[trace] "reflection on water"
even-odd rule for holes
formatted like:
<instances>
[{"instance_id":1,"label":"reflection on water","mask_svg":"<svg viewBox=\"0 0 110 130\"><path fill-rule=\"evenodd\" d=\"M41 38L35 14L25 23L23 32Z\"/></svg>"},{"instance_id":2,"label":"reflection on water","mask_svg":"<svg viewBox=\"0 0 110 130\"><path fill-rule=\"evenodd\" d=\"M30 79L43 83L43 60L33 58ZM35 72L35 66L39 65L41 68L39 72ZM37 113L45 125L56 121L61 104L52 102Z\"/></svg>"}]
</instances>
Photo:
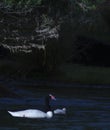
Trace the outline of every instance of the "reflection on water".
<instances>
[{"instance_id":1,"label":"reflection on water","mask_svg":"<svg viewBox=\"0 0 110 130\"><path fill-rule=\"evenodd\" d=\"M58 89L46 89L48 90L33 88L32 89L28 88L28 89L18 90L20 95L20 91L23 96L23 98L15 98L17 99L11 98L0 98L0 130L45 130L94 130L110 130L110 103L109 88L103 89L82 89L78 88L78 89ZM11 117L7 112L7 110L17 110L31 108L37 108L43 109L44 105L43 101L44 101L43 97L49 93L53 93L56 97L57 99L56 101L52 101L51 104L53 109L58 108L66 107L67 109L67 114L65 115L56 115L51 119L35 119L17 118Z\"/></svg>"}]
</instances>

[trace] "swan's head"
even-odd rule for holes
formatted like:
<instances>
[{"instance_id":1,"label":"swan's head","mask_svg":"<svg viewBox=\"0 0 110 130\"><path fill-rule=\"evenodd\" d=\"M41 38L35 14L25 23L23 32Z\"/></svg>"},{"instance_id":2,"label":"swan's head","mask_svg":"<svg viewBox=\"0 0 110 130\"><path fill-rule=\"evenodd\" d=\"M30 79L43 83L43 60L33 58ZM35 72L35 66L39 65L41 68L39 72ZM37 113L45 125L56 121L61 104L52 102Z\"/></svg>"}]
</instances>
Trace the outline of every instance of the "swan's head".
<instances>
[{"instance_id":1,"label":"swan's head","mask_svg":"<svg viewBox=\"0 0 110 130\"><path fill-rule=\"evenodd\" d=\"M49 94L50 99L55 100L57 99L51 94Z\"/></svg>"},{"instance_id":2,"label":"swan's head","mask_svg":"<svg viewBox=\"0 0 110 130\"><path fill-rule=\"evenodd\" d=\"M48 111L46 114L46 116L48 119L53 117L53 112L52 111Z\"/></svg>"},{"instance_id":3,"label":"swan's head","mask_svg":"<svg viewBox=\"0 0 110 130\"><path fill-rule=\"evenodd\" d=\"M50 94L46 96L45 99L45 107L46 109L45 110L46 112L51 111L50 100L56 100L56 98L51 94Z\"/></svg>"}]
</instances>

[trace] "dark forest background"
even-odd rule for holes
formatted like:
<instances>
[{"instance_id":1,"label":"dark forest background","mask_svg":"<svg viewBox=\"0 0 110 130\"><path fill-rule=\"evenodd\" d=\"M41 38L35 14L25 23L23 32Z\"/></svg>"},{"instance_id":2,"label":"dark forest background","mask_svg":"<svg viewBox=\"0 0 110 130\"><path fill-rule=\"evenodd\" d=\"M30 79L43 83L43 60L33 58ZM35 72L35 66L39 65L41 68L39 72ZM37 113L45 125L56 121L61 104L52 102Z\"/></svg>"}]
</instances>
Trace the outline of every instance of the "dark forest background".
<instances>
[{"instance_id":1,"label":"dark forest background","mask_svg":"<svg viewBox=\"0 0 110 130\"><path fill-rule=\"evenodd\" d=\"M107 0L1 0L0 5L0 75L4 77L17 78L33 78L40 79L44 78L53 79L68 80L76 82L97 83L109 83L109 78L108 78L110 70L110 59L109 61L110 53L110 6L110 2Z\"/></svg>"}]
</instances>

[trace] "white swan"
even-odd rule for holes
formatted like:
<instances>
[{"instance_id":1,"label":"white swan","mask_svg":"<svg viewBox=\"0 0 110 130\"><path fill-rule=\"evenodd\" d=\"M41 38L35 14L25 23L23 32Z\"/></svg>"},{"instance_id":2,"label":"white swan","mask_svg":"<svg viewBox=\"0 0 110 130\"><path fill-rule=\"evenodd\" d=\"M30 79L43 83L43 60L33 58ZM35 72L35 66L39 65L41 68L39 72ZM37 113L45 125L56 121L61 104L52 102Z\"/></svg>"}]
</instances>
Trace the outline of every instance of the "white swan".
<instances>
[{"instance_id":1,"label":"white swan","mask_svg":"<svg viewBox=\"0 0 110 130\"><path fill-rule=\"evenodd\" d=\"M54 114L59 114L63 115L66 114L66 108L61 108L63 109L58 109L54 110Z\"/></svg>"},{"instance_id":2,"label":"white swan","mask_svg":"<svg viewBox=\"0 0 110 130\"><path fill-rule=\"evenodd\" d=\"M34 109L30 109L19 111L11 112L13 111L8 111L12 116L17 117L32 118L52 118L53 116L53 112L51 110L50 103L50 99L55 100L56 100L54 96L51 94L50 94L45 98L46 112L44 112L40 110Z\"/></svg>"},{"instance_id":3,"label":"white swan","mask_svg":"<svg viewBox=\"0 0 110 130\"><path fill-rule=\"evenodd\" d=\"M30 109L26 110L18 111L14 112L8 111L12 116L17 117L31 118L52 118L53 116L53 115L52 111L49 111L45 113L45 112L38 110L33 109Z\"/></svg>"}]
</instances>

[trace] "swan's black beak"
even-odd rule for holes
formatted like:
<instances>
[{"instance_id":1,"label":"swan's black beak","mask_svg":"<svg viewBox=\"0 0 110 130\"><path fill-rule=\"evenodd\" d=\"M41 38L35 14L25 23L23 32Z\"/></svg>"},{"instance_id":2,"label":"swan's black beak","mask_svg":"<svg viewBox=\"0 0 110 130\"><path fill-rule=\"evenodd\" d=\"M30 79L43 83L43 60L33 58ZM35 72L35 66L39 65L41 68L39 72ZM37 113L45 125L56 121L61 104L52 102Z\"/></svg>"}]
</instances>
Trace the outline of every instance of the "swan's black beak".
<instances>
[{"instance_id":1,"label":"swan's black beak","mask_svg":"<svg viewBox=\"0 0 110 130\"><path fill-rule=\"evenodd\" d=\"M56 98L51 94L49 94L49 95L52 100L56 100Z\"/></svg>"}]
</instances>

